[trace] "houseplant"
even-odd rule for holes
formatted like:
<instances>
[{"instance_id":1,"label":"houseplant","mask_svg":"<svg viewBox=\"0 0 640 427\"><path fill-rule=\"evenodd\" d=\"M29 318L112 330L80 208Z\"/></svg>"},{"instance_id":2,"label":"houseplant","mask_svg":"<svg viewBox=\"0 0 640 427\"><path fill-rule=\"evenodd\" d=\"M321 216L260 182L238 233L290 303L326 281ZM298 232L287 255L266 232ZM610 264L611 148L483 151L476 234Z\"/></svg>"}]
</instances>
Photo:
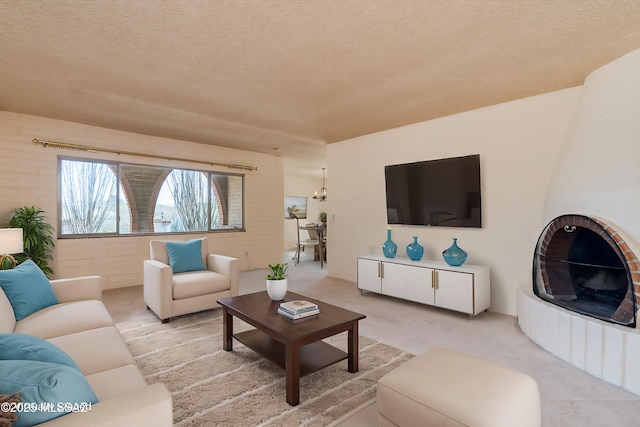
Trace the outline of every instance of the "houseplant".
<instances>
[{"instance_id":1,"label":"houseplant","mask_svg":"<svg viewBox=\"0 0 640 427\"><path fill-rule=\"evenodd\" d=\"M39 208L23 206L14 210L13 215L7 226L10 228L23 228L24 253L15 254L15 259L19 264L29 259L33 260L49 279L55 274L49 265L49 261L52 259L51 250L55 246L53 226L47 223L43 210Z\"/></svg>"},{"instance_id":2,"label":"houseplant","mask_svg":"<svg viewBox=\"0 0 640 427\"><path fill-rule=\"evenodd\" d=\"M326 225L327 219L327 213L325 212L320 212L319 216L319 220L322 224Z\"/></svg>"},{"instance_id":3,"label":"houseplant","mask_svg":"<svg viewBox=\"0 0 640 427\"><path fill-rule=\"evenodd\" d=\"M288 267L288 264L269 264L270 271L266 277L266 288L270 298L275 301L279 301L283 299L287 291L287 284L286 271Z\"/></svg>"}]
</instances>

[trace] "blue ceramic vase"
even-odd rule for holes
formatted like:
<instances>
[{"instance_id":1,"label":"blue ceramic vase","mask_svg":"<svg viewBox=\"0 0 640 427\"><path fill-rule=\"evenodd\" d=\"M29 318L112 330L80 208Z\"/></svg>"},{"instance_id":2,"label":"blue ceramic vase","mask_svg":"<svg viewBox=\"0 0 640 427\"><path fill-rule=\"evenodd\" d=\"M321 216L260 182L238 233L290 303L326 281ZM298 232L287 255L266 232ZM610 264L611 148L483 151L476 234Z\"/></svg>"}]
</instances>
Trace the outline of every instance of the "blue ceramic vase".
<instances>
[{"instance_id":1,"label":"blue ceramic vase","mask_svg":"<svg viewBox=\"0 0 640 427\"><path fill-rule=\"evenodd\" d=\"M409 244L406 249L407 250L407 254L410 259L414 261L417 261L421 259L424 253L424 248L418 242L418 237L414 235L413 239L414 239L413 243Z\"/></svg>"},{"instance_id":2,"label":"blue ceramic vase","mask_svg":"<svg viewBox=\"0 0 640 427\"><path fill-rule=\"evenodd\" d=\"M466 261L467 257L467 253L457 245L457 238L453 238L453 244L449 248L442 252L444 259L449 265L454 266L460 266Z\"/></svg>"},{"instance_id":3,"label":"blue ceramic vase","mask_svg":"<svg viewBox=\"0 0 640 427\"><path fill-rule=\"evenodd\" d=\"M392 241L391 236L391 229L387 229L387 239L382 245L383 253L385 257L390 258L394 258L396 254L397 250L397 245Z\"/></svg>"}]
</instances>

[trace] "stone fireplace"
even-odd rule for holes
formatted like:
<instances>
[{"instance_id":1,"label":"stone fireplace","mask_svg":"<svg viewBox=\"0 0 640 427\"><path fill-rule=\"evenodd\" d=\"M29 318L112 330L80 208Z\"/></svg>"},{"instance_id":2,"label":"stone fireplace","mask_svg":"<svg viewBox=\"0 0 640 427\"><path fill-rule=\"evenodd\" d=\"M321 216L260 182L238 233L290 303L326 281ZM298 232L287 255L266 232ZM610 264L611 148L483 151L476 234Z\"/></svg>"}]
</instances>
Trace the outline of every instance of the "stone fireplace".
<instances>
[{"instance_id":1,"label":"stone fireplace","mask_svg":"<svg viewBox=\"0 0 640 427\"><path fill-rule=\"evenodd\" d=\"M533 270L533 290L536 295L545 300L569 310L609 322L636 328L636 306L640 297L640 263L634 253L619 233L600 219L581 215L563 215L551 221L544 229L539 239L534 253Z\"/></svg>"}]
</instances>

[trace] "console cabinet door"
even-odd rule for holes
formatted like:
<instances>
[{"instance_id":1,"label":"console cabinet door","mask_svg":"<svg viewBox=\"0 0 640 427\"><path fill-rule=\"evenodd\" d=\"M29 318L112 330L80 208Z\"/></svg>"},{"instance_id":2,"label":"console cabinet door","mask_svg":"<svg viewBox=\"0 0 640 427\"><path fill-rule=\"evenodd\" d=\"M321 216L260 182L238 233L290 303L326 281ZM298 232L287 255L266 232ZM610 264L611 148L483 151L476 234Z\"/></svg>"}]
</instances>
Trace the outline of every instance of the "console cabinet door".
<instances>
[{"instance_id":1,"label":"console cabinet door","mask_svg":"<svg viewBox=\"0 0 640 427\"><path fill-rule=\"evenodd\" d=\"M407 267L406 277L406 297L408 300L431 305L435 305L434 294L435 290L433 286L433 278L434 270L429 268L415 267Z\"/></svg>"},{"instance_id":2,"label":"console cabinet door","mask_svg":"<svg viewBox=\"0 0 640 427\"><path fill-rule=\"evenodd\" d=\"M435 304L436 306L470 314L474 314L473 299L474 294L473 283L473 274L469 273L436 270L436 281Z\"/></svg>"},{"instance_id":3,"label":"console cabinet door","mask_svg":"<svg viewBox=\"0 0 640 427\"><path fill-rule=\"evenodd\" d=\"M358 289L366 290L378 293L381 293L381 278L380 276L381 262L373 260L359 258L357 261L357 285Z\"/></svg>"},{"instance_id":4,"label":"console cabinet door","mask_svg":"<svg viewBox=\"0 0 640 427\"><path fill-rule=\"evenodd\" d=\"M382 294L400 298L406 298L406 272L408 267L399 264L382 262Z\"/></svg>"}]
</instances>

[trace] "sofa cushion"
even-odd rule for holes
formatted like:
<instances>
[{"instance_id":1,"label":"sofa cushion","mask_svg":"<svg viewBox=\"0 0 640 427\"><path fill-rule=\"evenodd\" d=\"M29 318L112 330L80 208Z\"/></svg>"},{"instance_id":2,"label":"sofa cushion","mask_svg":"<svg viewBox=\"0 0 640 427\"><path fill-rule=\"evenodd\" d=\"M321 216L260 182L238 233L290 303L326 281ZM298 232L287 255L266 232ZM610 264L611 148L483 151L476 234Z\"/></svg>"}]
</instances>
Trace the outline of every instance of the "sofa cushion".
<instances>
[{"instance_id":1,"label":"sofa cushion","mask_svg":"<svg viewBox=\"0 0 640 427\"><path fill-rule=\"evenodd\" d=\"M20 320L32 313L44 308L59 303L47 278L37 265L31 260L27 260L13 269L5 270L0 270L0 285L10 302L14 312L16 320Z\"/></svg>"},{"instance_id":2,"label":"sofa cushion","mask_svg":"<svg viewBox=\"0 0 640 427\"><path fill-rule=\"evenodd\" d=\"M209 271L198 271L178 274L173 275L173 299L176 300L210 294L230 289L230 278L221 274Z\"/></svg>"},{"instance_id":3,"label":"sofa cushion","mask_svg":"<svg viewBox=\"0 0 640 427\"><path fill-rule=\"evenodd\" d=\"M51 410L45 410L41 407L35 411L24 411L18 413L18 419L13 425L17 427L35 425L60 416L71 411L66 404L79 405L96 403L98 399L85 378L78 370L67 366L45 362L37 361L10 360L0 363L0 393L9 394L20 392L22 401L32 404L45 404L52 405Z\"/></svg>"},{"instance_id":4,"label":"sofa cushion","mask_svg":"<svg viewBox=\"0 0 640 427\"><path fill-rule=\"evenodd\" d=\"M113 326L114 322L111 316L102 302L98 300L86 300L58 304L44 308L17 322L15 328L15 333L22 333L37 336L41 338L46 339L97 328L108 326Z\"/></svg>"},{"instance_id":5,"label":"sofa cushion","mask_svg":"<svg viewBox=\"0 0 640 427\"><path fill-rule=\"evenodd\" d=\"M174 274L179 273L193 271L205 270L205 266L202 260L202 239L195 239L184 242L175 242L167 241L166 243L169 259L169 263L173 270Z\"/></svg>"},{"instance_id":6,"label":"sofa cushion","mask_svg":"<svg viewBox=\"0 0 640 427\"><path fill-rule=\"evenodd\" d=\"M4 291L0 287L0 332L5 333L9 333L14 331L16 323L15 316L13 309Z\"/></svg>"},{"instance_id":7,"label":"sofa cushion","mask_svg":"<svg viewBox=\"0 0 640 427\"><path fill-rule=\"evenodd\" d=\"M95 393L101 401L132 391L146 387L147 383L139 369L135 364L131 364L85 376Z\"/></svg>"},{"instance_id":8,"label":"sofa cushion","mask_svg":"<svg viewBox=\"0 0 640 427\"><path fill-rule=\"evenodd\" d=\"M84 376L135 363L134 359L115 326L108 326L56 337L47 340L65 352L76 361Z\"/></svg>"},{"instance_id":9,"label":"sofa cushion","mask_svg":"<svg viewBox=\"0 0 640 427\"><path fill-rule=\"evenodd\" d=\"M0 334L0 360L32 360L53 363L68 366L80 370L76 362L67 354L62 350L53 344L40 338L24 334L8 333L10 334Z\"/></svg>"}]
</instances>

